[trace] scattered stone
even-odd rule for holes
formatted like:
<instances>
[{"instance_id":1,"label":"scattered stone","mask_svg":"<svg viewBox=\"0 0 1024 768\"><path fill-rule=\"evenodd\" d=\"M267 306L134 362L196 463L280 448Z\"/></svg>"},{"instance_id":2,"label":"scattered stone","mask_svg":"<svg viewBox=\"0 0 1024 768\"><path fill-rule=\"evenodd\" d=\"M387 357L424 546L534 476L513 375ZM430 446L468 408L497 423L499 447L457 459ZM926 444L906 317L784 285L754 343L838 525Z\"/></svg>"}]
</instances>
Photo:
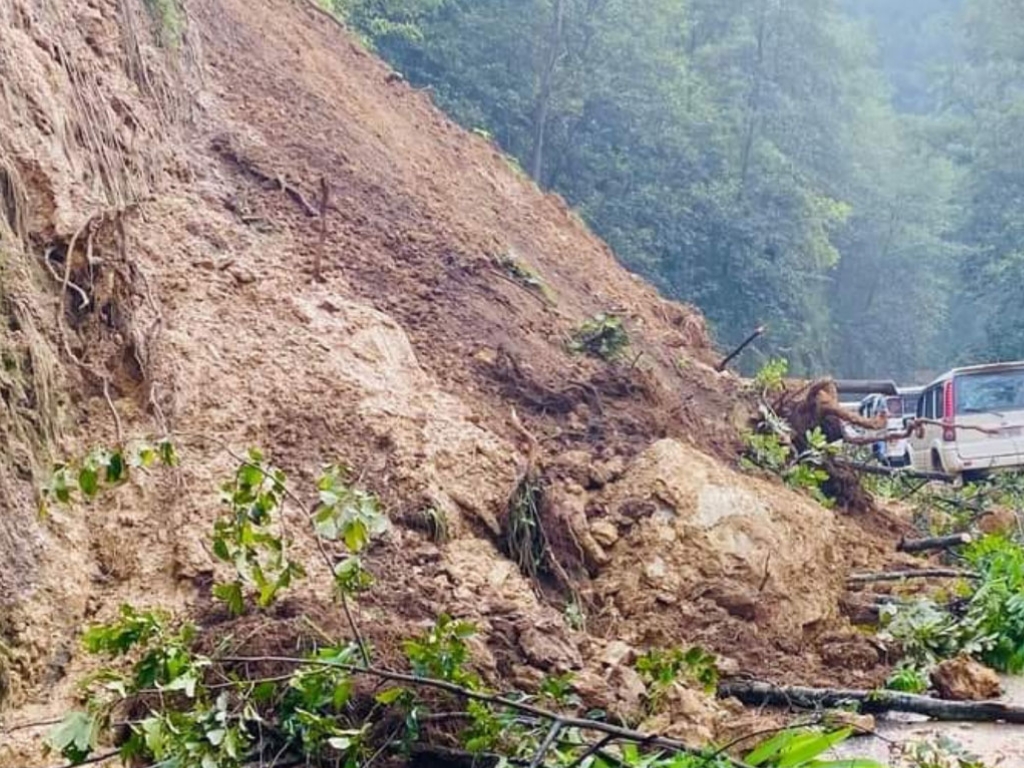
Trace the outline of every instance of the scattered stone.
<instances>
[{"instance_id":1,"label":"scattered stone","mask_svg":"<svg viewBox=\"0 0 1024 768\"><path fill-rule=\"evenodd\" d=\"M825 721L831 727L853 727L853 736L864 735L870 735L875 731L876 723L874 716L869 714L862 714L845 710L829 710L825 716Z\"/></svg>"},{"instance_id":2,"label":"scattered stone","mask_svg":"<svg viewBox=\"0 0 1024 768\"><path fill-rule=\"evenodd\" d=\"M613 640L607 644L601 656L601 662L606 666L613 667L623 665L631 665L636 658L636 650L626 643L620 640Z\"/></svg>"},{"instance_id":3,"label":"scattered stone","mask_svg":"<svg viewBox=\"0 0 1024 768\"><path fill-rule=\"evenodd\" d=\"M550 626L521 626L518 640L519 646L529 663L545 670L562 673L582 667L582 659L576 647Z\"/></svg>"},{"instance_id":4,"label":"scattered stone","mask_svg":"<svg viewBox=\"0 0 1024 768\"><path fill-rule=\"evenodd\" d=\"M245 285L254 283L257 279L255 273L250 270L238 267L237 267L230 270L230 274L238 284Z\"/></svg>"},{"instance_id":5,"label":"scattered stone","mask_svg":"<svg viewBox=\"0 0 1024 768\"><path fill-rule=\"evenodd\" d=\"M931 671L931 682L941 698L949 700L968 701L980 701L998 698L1002 693L1002 687L997 674L989 668L967 657L963 656L941 662Z\"/></svg>"},{"instance_id":6,"label":"scattered stone","mask_svg":"<svg viewBox=\"0 0 1024 768\"><path fill-rule=\"evenodd\" d=\"M619 540L620 536L617 526L606 520L599 520L590 523L590 531L597 543L604 547L611 547Z\"/></svg>"},{"instance_id":7,"label":"scattered stone","mask_svg":"<svg viewBox=\"0 0 1024 768\"><path fill-rule=\"evenodd\" d=\"M646 687L637 672L628 666L619 666L612 669L608 679L609 684L615 692L618 702L614 713L630 721L636 714L642 711Z\"/></svg>"},{"instance_id":8,"label":"scattered stone","mask_svg":"<svg viewBox=\"0 0 1024 768\"><path fill-rule=\"evenodd\" d=\"M753 589L740 584L728 582L714 585L703 593L703 596L713 601L731 615L747 621L753 621L757 618L758 610L758 595Z\"/></svg>"},{"instance_id":9,"label":"scattered stone","mask_svg":"<svg viewBox=\"0 0 1024 768\"><path fill-rule=\"evenodd\" d=\"M644 565L644 574L647 581L653 586L660 586L667 576L667 567L663 559L659 556L655 556Z\"/></svg>"}]
</instances>

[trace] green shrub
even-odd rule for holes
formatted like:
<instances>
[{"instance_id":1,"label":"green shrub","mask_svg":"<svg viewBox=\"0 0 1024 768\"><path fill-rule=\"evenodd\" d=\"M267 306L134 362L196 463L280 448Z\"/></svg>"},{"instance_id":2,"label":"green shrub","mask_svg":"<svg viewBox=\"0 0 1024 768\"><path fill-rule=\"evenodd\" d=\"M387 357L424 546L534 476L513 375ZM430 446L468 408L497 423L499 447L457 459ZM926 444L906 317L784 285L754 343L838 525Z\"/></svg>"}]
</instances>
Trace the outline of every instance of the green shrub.
<instances>
[{"instance_id":1,"label":"green shrub","mask_svg":"<svg viewBox=\"0 0 1024 768\"><path fill-rule=\"evenodd\" d=\"M617 360L629 346L629 337L621 319L613 314L601 313L583 322L573 333L568 348L575 353L582 353L608 361Z\"/></svg>"},{"instance_id":2,"label":"green shrub","mask_svg":"<svg viewBox=\"0 0 1024 768\"><path fill-rule=\"evenodd\" d=\"M786 375L788 371L788 361L783 358L771 358L756 373L753 381L756 389L764 396L778 392L783 389Z\"/></svg>"}]
</instances>

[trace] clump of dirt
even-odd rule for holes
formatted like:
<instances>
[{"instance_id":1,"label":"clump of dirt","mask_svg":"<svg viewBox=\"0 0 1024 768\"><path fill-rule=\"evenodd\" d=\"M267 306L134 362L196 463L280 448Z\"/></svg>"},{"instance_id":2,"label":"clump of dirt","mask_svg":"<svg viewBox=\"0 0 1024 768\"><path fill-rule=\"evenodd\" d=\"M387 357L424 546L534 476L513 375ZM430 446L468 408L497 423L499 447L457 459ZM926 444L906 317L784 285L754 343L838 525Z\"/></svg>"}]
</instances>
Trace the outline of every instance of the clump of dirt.
<instances>
[{"instance_id":1,"label":"clump of dirt","mask_svg":"<svg viewBox=\"0 0 1024 768\"><path fill-rule=\"evenodd\" d=\"M991 669L967 657L960 657L939 662L930 673L931 682L941 698L964 701L975 701L997 699L1002 695L1002 685L998 675Z\"/></svg>"},{"instance_id":2,"label":"clump of dirt","mask_svg":"<svg viewBox=\"0 0 1024 768\"><path fill-rule=\"evenodd\" d=\"M356 611L368 638L386 655L441 612L474 621L480 630L476 661L494 683L533 687L545 673L574 671L582 694L631 720L641 715L641 687L629 661L611 648L701 643L733 658L737 668L764 676L825 677L838 655L821 649L847 627L837 607L848 565L878 559L891 542L864 517L849 521L780 486L731 470L751 410L743 381L713 369L716 356L699 312L663 299L623 268L562 201L518 177L490 143L461 131L313 4L298 0L192 0L172 43L142 0L13 0L0 5L0 311L0 394L0 556L8 566L1 575L0 676L8 679L4 721L53 717L74 697L73 680L95 662L76 653L82 624L111 618L122 601L205 616L215 570L207 546L221 483L236 462L223 448L264 447L302 501L312 503L319 465L340 461L384 501L393 529L366 556L378 582ZM131 438L167 435L179 446L180 469L146 476L95 503L35 516L34 490L45 481L47 461ZM527 466L535 470L537 517L559 574L532 579L508 556L509 502ZM601 312L621 318L629 332L629 350L617 364L572 353L567 343L580 323ZM691 692L677 691L669 708L672 729L701 736L737 717ZM293 594L303 612L332 632L330 578L313 570ZM319 552L297 509L288 510L294 557L312 564ZM0 765L38 761L36 734L21 730ZM500 266L509 254L551 291L547 296ZM294 639L294 619L274 614L285 637ZM319 209L321 179L330 191L326 212Z\"/></svg>"}]
</instances>

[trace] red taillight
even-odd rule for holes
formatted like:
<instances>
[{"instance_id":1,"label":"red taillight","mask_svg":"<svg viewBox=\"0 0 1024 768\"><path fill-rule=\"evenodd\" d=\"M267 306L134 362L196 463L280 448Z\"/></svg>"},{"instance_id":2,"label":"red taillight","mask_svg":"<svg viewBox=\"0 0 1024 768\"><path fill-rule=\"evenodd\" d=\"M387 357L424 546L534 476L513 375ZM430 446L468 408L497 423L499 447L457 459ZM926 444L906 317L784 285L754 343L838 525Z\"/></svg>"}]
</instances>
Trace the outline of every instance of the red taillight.
<instances>
[{"instance_id":1,"label":"red taillight","mask_svg":"<svg viewBox=\"0 0 1024 768\"><path fill-rule=\"evenodd\" d=\"M946 442L952 442L956 440L956 432L954 424L955 405L954 400L954 382L951 380L944 384L943 419L944 423L942 439Z\"/></svg>"}]
</instances>

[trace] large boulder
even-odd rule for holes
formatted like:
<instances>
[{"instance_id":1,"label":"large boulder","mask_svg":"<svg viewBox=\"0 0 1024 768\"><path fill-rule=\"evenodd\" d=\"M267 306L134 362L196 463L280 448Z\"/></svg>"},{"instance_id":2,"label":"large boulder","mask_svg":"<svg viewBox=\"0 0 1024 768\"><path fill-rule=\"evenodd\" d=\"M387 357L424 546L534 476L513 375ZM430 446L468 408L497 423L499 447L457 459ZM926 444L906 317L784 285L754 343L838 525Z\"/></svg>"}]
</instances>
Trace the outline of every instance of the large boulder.
<instances>
[{"instance_id":1,"label":"large boulder","mask_svg":"<svg viewBox=\"0 0 1024 768\"><path fill-rule=\"evenodd\" d=\"M606 488L601 504L624 534L597 579L597 591L612 598L619 615L639 635L645 634L643 624L657 621L663 634L667 623L685 624L711 610L795 637L834 618L844 576L834 545L836 534L834 513L805 496L768 481L745 475L678 441L663 438L634 460L621 479ZM676 611L666 611L664 606L680 606Z\"/></svg>"}]
</instances>

